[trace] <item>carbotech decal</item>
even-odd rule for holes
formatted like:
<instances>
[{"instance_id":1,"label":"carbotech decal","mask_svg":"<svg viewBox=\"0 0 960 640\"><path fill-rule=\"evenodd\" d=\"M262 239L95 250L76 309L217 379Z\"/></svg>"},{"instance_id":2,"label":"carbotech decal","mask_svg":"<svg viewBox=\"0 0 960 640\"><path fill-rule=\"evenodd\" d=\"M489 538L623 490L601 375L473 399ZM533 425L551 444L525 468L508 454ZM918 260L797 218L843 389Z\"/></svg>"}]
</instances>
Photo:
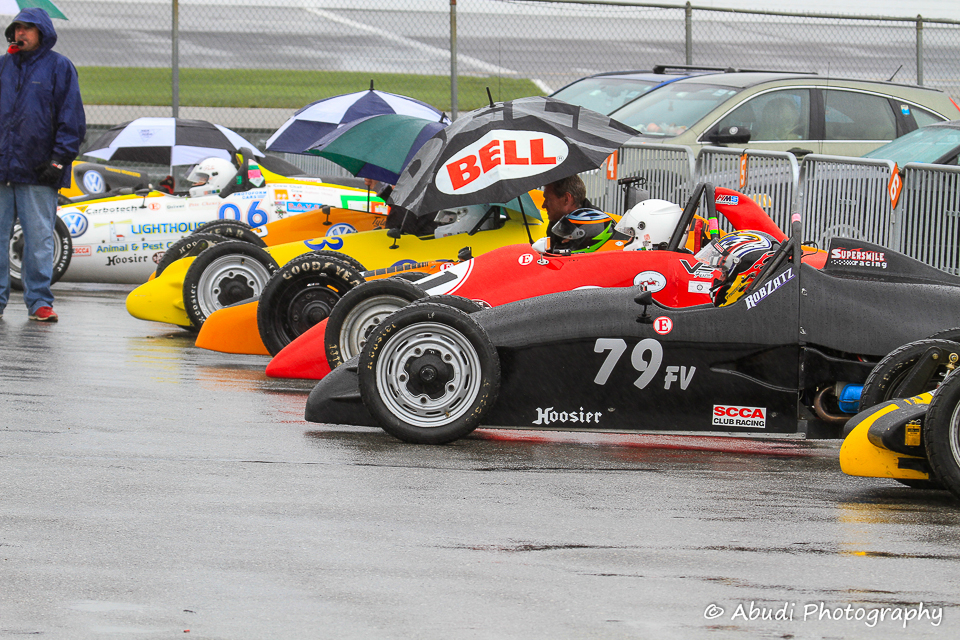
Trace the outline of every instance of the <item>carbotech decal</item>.
<instances>
[{"instance_id":1,"label":"carbotech decal","mask_svg":"<svg viewBox=\"0 0 960 640\"><path fill-rule=\"evenodd\" d=\"M867 250L856 248L833 248L830 252L830 260L833 265L846 266L867 267L884 269L888 267L884 251Z\"/></svg>"},{"instance_id":2,"label":"carbotech decal","mask_svg":"<svg viewBox=\"0 0 960 640\"><path fill-rule=\"evenodd\" d=\"M500 181L536 175L546 172L556 167L566 159L569 147L562 139L546 133L526 131L492 130L456 154L437 171L435 183L438 190L446 194L462 194L473 193Z\"/></svg>"},{"instance_id":3,"label":"carbotech decal","mask_svg":"<svg viewBox=\"0 0 960 640\"><path fill-rule=\"evenodd\" d=\"M713 405L712 426L731 427L744 427L765 429L766 408L723 405Z\"/></svg>"},{"instance_id":4,"label":"carbotech decal","mask_svg":"<svg viewBox=\"0 0 960 640\"><path fill-rule=\"evenodd\" d=\"M747 308L752 309L762 300L794 278L794 274L791 266L784 272L772 279L768 281L755 292L745 297Z\"/></svg>"}]
</instances>

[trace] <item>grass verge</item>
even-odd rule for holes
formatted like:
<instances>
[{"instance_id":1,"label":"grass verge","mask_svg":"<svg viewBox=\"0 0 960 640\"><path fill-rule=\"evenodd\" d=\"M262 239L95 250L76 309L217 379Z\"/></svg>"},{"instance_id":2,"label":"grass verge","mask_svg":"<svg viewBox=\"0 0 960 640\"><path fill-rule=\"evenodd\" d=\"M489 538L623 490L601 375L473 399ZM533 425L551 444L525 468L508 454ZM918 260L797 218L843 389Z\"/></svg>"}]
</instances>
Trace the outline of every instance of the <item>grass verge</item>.
<instances>
[{"instance_id":1,"label":"grass verge","mask_svg":"<svg viewBox=\"0 0 960 640\"><path fill-rule=\"evenodd\" d=\"M345 72L231 69L180 69L180 106L255 108L280 108L297 109L318 99L368 89L372 79L376 89L413 97L449 113L451 105L449 76L427 76L408 74L375 74L359 72ZM85 104L162 106L171 104L171 70L163 68L113 67L78 67L81 94ZM544 93L528 79L465 76L458 79L458 107L462 113L488 104L486 90L488 86L495 101L507 100Z\"/></svg>"}]
</instances>

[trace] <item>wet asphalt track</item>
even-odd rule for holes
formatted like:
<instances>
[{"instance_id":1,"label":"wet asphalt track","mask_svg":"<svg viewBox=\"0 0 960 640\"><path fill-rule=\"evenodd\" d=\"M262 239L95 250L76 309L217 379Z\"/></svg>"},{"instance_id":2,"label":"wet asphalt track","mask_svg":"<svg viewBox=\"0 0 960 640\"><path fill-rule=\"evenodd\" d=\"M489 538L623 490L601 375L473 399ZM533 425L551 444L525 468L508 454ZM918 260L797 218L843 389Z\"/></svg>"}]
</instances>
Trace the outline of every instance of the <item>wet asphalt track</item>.
<instances>
[{"instance_id":1,"label":"wet asphalt track","mask_svg":"<svg viewBox=\"0 0 960 640\"><path fill-rule=\"evenodd\" d=\"M0 323L0 638L572 638L956 638L960 620L960 505L946 494L914 492L889 481L845 478L838 470L836 443L758 443L721 439L692 441L695 449L680 448L676 438L485 430L452 446L424 447L401 444L377 430L313 425L301 420L309 383L269 380L263 374L266 358L223 355L196 349L186 332L133 319L124 310L125 287L57 284L59 325L30 324L16 294Z\"/></svg>"}]
</instances>

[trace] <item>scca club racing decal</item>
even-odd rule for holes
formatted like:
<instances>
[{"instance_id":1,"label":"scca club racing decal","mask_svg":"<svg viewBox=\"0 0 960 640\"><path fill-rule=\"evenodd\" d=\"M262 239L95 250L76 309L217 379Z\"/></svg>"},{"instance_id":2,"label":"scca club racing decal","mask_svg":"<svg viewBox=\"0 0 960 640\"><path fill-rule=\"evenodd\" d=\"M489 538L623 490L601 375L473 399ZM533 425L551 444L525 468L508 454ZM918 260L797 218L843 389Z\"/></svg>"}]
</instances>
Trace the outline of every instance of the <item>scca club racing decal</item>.
<instances>
[{"instance_id":1,"label":"scca club racing decal","mask_svg":"<svg viewBox=\"0 0 960 640\"><path fill-rule=\"evenodd\" d=\"M72 238L75 238L81 236L88 230L89 226L88 220L85 215L77 212L69 212L62 215L61 218L65 224Z\"/></svg>"},{"instance_id":2,"label":"scca club racing decal","mask_svg":"<svg viewBox=\"0 0 960 640\"><path fill-rule=\"evenodd\" d=\"M95 194L105 192L105 181L102 175L93 169L84 173L82 180L84 186L88 193Z\"/></svg>"},{"instance_id":3,"label":"scca club racing decal","mask_svg":"<svg viewBox=\"0 0 960 640\"><path fill-rule=\"evenodd\" d=\"M568 146L562 139L547 133L523 131L492 130L454 155L437 173L435 183L438 190L446 194L466 194L481 190L499 181L531 176L546 172L558 166L567 158Z\"/></svg>"},{"instance_id":4,"label":"scca club racing decal","mask_svg":"<svg viewBox=\"0 0 960 640\"><path fill-rule=\"evenodd\" d=\"M660 291L666 287L667 281L665 276L659 272L655 271L645 271L638 274L634 279L634 285L643 287L646 291L655 292Z\"/></svg>"},{"instance_id":5,"label":"scca club racing decal","mask_svg":"<svg viewBox=\"0 0 960 640\"><path fill-rule=\"evenodd\" d=\"M304 245L313 250L338 250L342 248L344 244L343 236L331 236L327 239L304 241Z\"/></svg>"},{"instance_id":6,"label":"scca club racing decal","mask_svg":"<svg viewBox=\"0 0 960 640\"><path fill-rule=\"evenodd\" d=\"M347 223L338 223L331 226L327 231L326 236L338 236L357 232L355 227Z\"/></svg>"},{"instance_id":7,"label":"scca club racing decal","mask_svg":"<svg viewBox=\"0 0 960 640\"><path fill-rule=\"evenodd\" d=\"M833 265L842 266L867 267L884 269L888 267L884 251L867 250L856 248L851 249L843 248L833 248L830 253L830 261Z\"/></svg>"},{"instance_id":8,"label":"scca club racing decal","mask_svg":"<svg viewBox=\"0 0 960 640\"><path fill-rule=\"evenodd\" d=\"M744 427L765 429L766 412L766 408L722 405L713 405L712 426L731 427Z\"/></svg>"},{"instance_id":9,"label":"scca club racing decal","mask_svg":"<svg viewBox=\"0 0 960 640\"><path fill-rule=\"evenodd\" d=\"M794 278L793 268L791 267L776 277L768 281L755 292L745 297L747 309L752 309L762 300Z\"/></svg>"}]
</instances>

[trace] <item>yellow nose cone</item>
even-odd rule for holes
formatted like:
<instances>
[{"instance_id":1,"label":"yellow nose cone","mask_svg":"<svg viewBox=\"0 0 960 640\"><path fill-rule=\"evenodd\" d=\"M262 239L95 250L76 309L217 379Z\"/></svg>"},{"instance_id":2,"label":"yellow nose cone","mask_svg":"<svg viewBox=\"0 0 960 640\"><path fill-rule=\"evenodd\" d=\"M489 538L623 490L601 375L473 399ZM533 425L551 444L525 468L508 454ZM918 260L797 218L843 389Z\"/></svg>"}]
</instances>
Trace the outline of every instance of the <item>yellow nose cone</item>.
<instances>
[{"instance_id":1,"label":"yellow nose cone","mask_svg":"<svg viewBox=\"0 0 960 640\"><path fill-rule=\"evenodd\" d=\"M195 258L189 257L177 260L165 269L160 276L149 280L132 291L126 299L126 308L132 316L144 320L174 324L188 328L193 325L186 313L183 300L183 284L187 270Z\"/></svg>"}]
</instances>

